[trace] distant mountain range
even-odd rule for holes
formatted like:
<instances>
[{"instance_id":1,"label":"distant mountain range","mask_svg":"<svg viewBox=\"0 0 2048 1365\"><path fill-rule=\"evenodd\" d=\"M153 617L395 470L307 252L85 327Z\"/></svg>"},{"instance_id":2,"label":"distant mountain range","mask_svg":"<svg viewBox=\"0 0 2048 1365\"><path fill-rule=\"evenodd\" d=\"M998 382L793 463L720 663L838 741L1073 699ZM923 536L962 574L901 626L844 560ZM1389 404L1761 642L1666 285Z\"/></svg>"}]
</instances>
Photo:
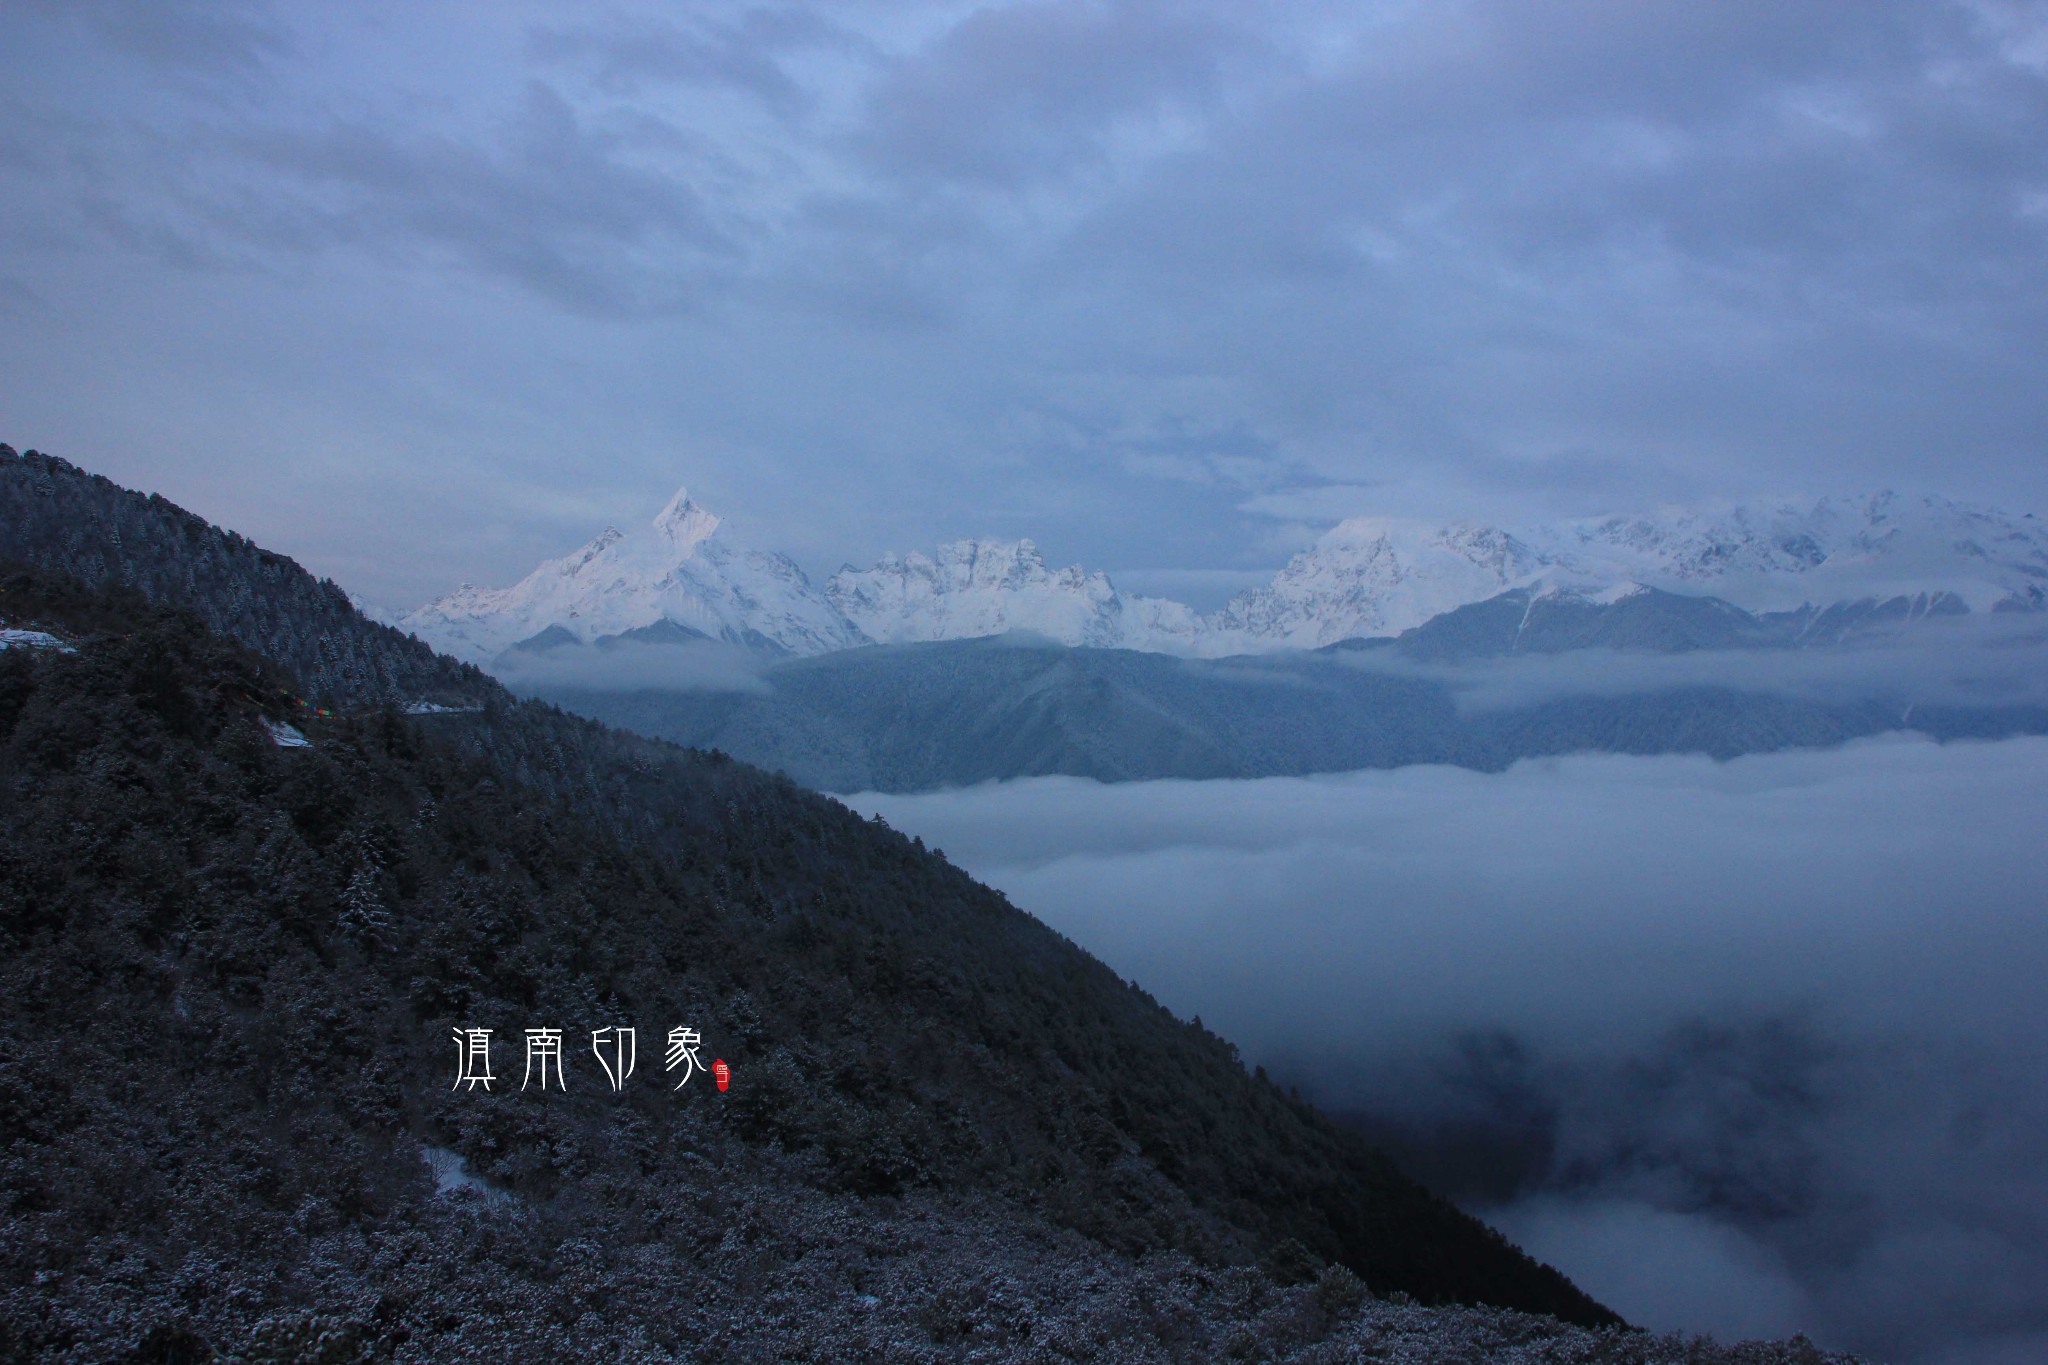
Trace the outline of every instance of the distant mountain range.
<instances>
[{"instance_id":1,"label":"distant mountain range","mask_svg":"<svg viewBox=\"0 0 2048 1365\"><path fill-rule=\"evenodd\" d=\"M1643 586L1716 597L1749 611L1768 612L1928 597L1970 612L2043 609L2048 603L2048 527L2037 518L1972 507L1938 497L1894 493L1680 509L1519 529L1363 517L1343 522L1289 562L1271 582L1206 615L1178 602L1123 593L1103 573L1049 569L1032 541L968 540L839 572L816 586L787 555L735 545L714 516L680 490L650 526L628 533L610 527L574 554L545 562L511 588L465 587L402 617L398 624L447 653L487 666L508 648L555 627L586 643L667 621L689 633L776 656L823 654L859 645L946 641L1028 630L1060 644L1206 657L1323 646L1347 639L1391 637L1455 609L1512 591L1568 591L1593 601L1612 600Z\"/></svg>"},{"instance_id":2,"label":"distant mountain range","mask_svg":"<svg viewBox=\"0 0 2048 1365\"><path fill-rule=\"evenodd\" d=\"M1030 633L876 647L780 661L752 671L705 672L718 646L690 647L660 625L586 644L560 629L506 652L498 667L514 687L626 729L736 756L829 791L913 791L1027 776L1068 775L1107 780L1246 778L1442 763L1495 771L1523 758L1572 752L1744 754L1823 745L1907 728L1945 740L2048 732L2048 678L2039 619L1971 614L1959 596L1938 593L1776 613L1752 613L1721 600L1640 588L1609 599L1553 588L1517 589L1441 614L1393 639L1356 639L1319 649L1206 661L1138 651L1072 648Z\"/></svg>"}]
</instances>

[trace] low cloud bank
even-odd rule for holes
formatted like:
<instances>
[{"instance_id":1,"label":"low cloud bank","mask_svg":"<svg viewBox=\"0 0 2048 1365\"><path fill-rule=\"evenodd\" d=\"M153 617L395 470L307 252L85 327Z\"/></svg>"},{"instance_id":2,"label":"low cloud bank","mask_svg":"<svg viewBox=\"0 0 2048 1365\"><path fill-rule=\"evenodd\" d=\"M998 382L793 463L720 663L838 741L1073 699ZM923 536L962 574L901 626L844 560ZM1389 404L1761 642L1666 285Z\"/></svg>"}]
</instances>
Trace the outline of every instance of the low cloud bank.
<instances>
[{"instance_id":1,"label":"low cloud bank","mask_svg":"<svg viewBox=\"0 0 2048 1365\"><path fill-rule=\"evenodd\" d=\"M603 648L584 646L529 653L509 651L493 662L490 671L509 687L524 694L566 691L613 692L647 691L767 694L772 690L764 676L767 663L757 655L726 642L707 639L682 643L607 642Z\"/></svg>"},{"instance_id":2,"label":"low cloud bank","mask_svg":"<svg viewBox=\"0 0 2048 1365\"><path fill-rule=\"evenodd\" d=\"M1320 778L1112 785L1051 777L913 797L859 796L851 804L916 833L1157 994L1384 1141L1415 1168L1640 1323L1737 1336L1805 1331L1823 1343L1916 1363L2048 1359L2048 863L2048 739L1945 745L1890 737L1831 750L1739 758L1585 756L1523 763L1500 775L1431 767Z\"/></svg>"},{"instance_id":3,"label":"low cloud bank","mask_svg":"<svg viewBox=\"0 0 2048 1365\"><path fill-rule=\"evenodd\" d=\"M2039 615L2002 613L1916 621L1908 628L1839 646L1773 649L1718 649L1668 653L1593 648L1447 664L1416 663L1390 651L1375 650L1340 656L1349 668L1442 683L1450 688L1462 711L1496 711L1537 705L1567 697L1618 697L1702 687L1791 696L1831 704L1885 697L1902 705L2048 706L2048 626Z\"/></svg>"}]
</instances>

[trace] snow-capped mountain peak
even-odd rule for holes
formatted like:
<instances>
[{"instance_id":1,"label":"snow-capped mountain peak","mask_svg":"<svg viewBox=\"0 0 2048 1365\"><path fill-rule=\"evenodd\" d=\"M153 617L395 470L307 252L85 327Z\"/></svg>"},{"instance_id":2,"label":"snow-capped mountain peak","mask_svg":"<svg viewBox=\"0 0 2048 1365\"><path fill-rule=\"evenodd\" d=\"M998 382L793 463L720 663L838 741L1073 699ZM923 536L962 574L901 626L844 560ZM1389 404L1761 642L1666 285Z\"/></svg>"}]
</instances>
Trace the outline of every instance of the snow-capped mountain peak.
<instances>
[{"instance_id":1,"label":"snow-capped mountain peak","mask_svg":"<svg viewBox=\"0 0 2048 1365\"><path fill-rule=\"evenodd\" d=\"M1420 521L1379 517L1346 519L1290 561L1269 586L1239 595L1223 608L1214 624L1249 647L1318 647L1344 638L1395 634L1445 611L1521 585L1546 565L1546 560L1514 535L1500 528L1473 524L1433 525Z\"/></svg>"},{"instance_id":2,"label":"snow-capped mountain peak","mask_svg":"<svg viewBox=\"0 0 2048 1365\"><path fill-rule=\"evenodd\" d=\"M653 525L657 532L681 554L686 555L717 531L721 523L718 517L690 498L687 487L679 489L654 520ZM617 531L608 531L608 535L617 536Z\"/></svg>"},{"instance_id":3,"label":"snow-capped mountain peak","mask_svg":"<svg viewBox=\"0 0 2048 1365\"><path fill-rule=\"evenodd\" d=\"M512 645L557 626L586 641L670 621L690 632L770 652L816 653L864 642L860 633L812 586L795 563L783 555L740 547L719 535L720 520L681 489L643 531L628 533L611 526L572 554L542 563L517 584L503 589L462 588L405 616L402 625L445 651L485 666Z\"/></svg>"}]
</instances>

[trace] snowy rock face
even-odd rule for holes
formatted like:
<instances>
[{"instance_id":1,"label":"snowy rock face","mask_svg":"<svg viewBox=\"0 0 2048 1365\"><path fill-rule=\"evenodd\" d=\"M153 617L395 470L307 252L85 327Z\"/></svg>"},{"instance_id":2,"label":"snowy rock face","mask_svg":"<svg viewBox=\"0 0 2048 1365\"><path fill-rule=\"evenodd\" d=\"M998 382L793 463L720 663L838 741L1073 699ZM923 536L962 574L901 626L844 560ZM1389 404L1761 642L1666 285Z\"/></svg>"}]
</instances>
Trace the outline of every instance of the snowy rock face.
<instances>
[{"instance_id":1,"label":"snowy rock face","mask_svg":"<svg viewBox=\"0 0 2048 1365\"><path fill-rule=\"evenodd\" d=\"M1394 635L1443 613L1515 588L1569 591L1598 601L1640 585L1720 598L1759 611L1898 597L1953 595L1974 611L2048 607L2048 527L2033 517L2012 517L1929 496L1909 497L1887 492L1867 497L1732 505L1712 510L1667 509L1652 514L1589 519L1521 530L1362 518L1344 522L1290 562L1269 587L1239 595L1213 618L1207 644L1227 639L1239 648L1314 647L1348 637Z\"/></svg>"},{"instance_id":2,"label":"snowy rock face","mask_svg":"<svg viewBox=\"0 0 2048 1365\"><path fill-rule=\"evenodd\" d=\"M1241 594L1218 612L1216 626L1245 648L1319 647L1348 637L1396 635L1439 614L1525 584L1547 566L1545 559L1513 534L1491 527L1430 525L1379 518L1356 518L1340 524L1309 549L1295 556L1268 587Z\"/></svg>"},{"instance_id":3,"label":"snowy rock face","mask_svg":"<svg viewBox=\"0 0 2048 1365\"><path fill-rule=\"evenodd\" d=\"M1582 575L1609 580L1629 576L1675 591L1714 594L1753 610L1950 592L1974 611L2041 608L2048 603L2048 526L2033 516L2017 517L1933 497L1882 492L1864 497L1734 505L1711 511L1668 510L1655 515L1593 519L1564 524L1536 540L1548 557Z\"/></svg>"},{"instance_id":4,"label":"snowy rock face","mask_svg":"<svg viewBox=\"0 0 2048 1365\"><path fill-rule=\"evenodd\" d=\"M887 643L972 638L1017 630L1033 632L1066 644L1176 652L1191 650L1204 625L1195 611L1177 602L1121 595L1103 573L1086 574L1078 565L1054 572L1048 568L1031 540L1011 542L968 540L942 545L936 555L888 556L868 570L843 569L825 585L829 600L870 638Z\"/></svg>"},{"instance_id":5,"label":"snowy rock face","mask_svg":"<svg viewBox=\"0 0 2048 1365\"><path fill-rule=\"evenodd\" d=\"M511 588L485 589L468 585L405 616L400 624L442 651L485 665L511 645L558 625L585 642L669 620L691 632L772 653L810 654L848 647L866 640L785 555L740 547L719 536L719 518L690 499L681 489L646 530L628 534L612 527L571 555L545 562Z\"/></svg>"}]
</instances>

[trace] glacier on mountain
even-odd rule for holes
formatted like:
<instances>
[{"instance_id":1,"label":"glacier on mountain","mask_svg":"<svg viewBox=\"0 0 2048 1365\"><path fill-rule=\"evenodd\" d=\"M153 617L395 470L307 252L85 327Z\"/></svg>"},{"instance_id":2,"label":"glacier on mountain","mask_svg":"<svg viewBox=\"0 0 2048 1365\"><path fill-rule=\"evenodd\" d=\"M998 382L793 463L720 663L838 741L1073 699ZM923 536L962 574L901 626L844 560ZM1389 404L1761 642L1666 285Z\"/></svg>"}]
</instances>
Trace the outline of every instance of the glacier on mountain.
<instances>
[{"instance_id":1,"label":"glacier on mountain","mask_svg":"<svg viewBox=\"0 0 2048 1365\"><path fill-rule=\"evenodd\" d=\"M1945 595L1975 611L2048 608L2048 528L2032 515L2017 517L1933 497L1895 494L1746 503L1584 519L1524 528L1364 517L1343 521L1289 561L1272 580L1207 615L1172 600L1121 593L1102 572L1049 568L1032 541L961 540L926 554L888 555L866 570L847 566L816 587L787 556L737 546L685 489L641 532L606 531L574 554L544 563L509 589L464 587L406 616L400 624L446 651L486 666L510 646L557 627L584 644L667 621L684 631L772 655L816 654L863 644L941 641L1023 631L1065 644L1211 657L1327 645L1343 639L1394 635L1455 609L1519 588L1606 600L1642 586L1724 599L1749 611L1778 611L1848 602Z\"/></svg>"}]
</instances>

